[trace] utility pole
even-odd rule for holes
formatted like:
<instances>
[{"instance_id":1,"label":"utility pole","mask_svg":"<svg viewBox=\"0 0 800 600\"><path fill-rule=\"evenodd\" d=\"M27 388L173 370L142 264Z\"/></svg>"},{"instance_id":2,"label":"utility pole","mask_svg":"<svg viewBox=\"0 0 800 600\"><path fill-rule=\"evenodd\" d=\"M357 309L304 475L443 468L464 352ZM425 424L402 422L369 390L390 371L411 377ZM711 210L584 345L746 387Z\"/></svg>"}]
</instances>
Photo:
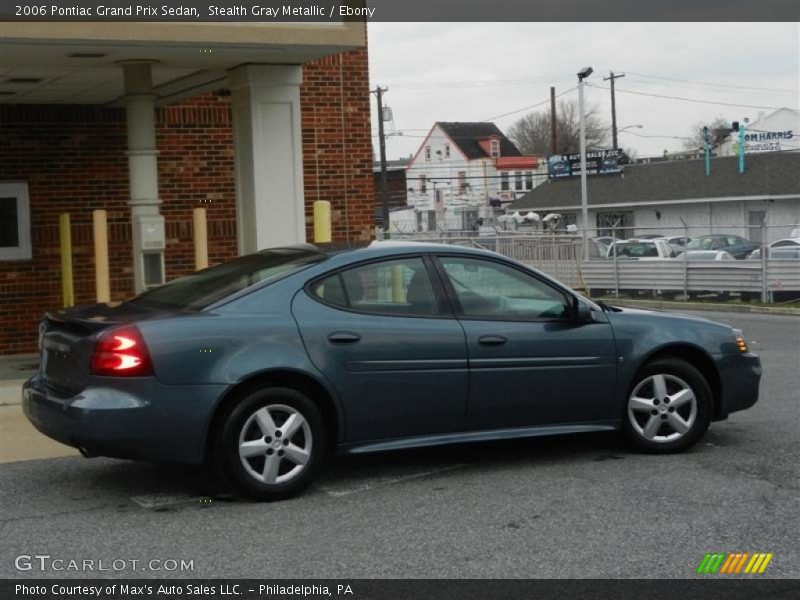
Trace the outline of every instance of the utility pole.
<instances>
[{"instance_id":1,"label":"utility pole","mask_svg":"<svg viewBox=\"0 0 800 600\"><path fill-rule=\"evenodd\" d=\"M550 87L550 94L551 114L550 119L550 151L551 155L556 155L557 137L556 105L555 98L555 87Z\"/></svg>"},{"instance_id":2,"label":"utility pole","mask_svg":"<svg viewBox=\"0 0 800 600\"><path fill-rule=\"evenodd\" d=\"M580 138L580 152L581 204L583 235L583 260L589 260L588 245L588 238L590 229L588 219L588 201L586 163L586 143L585 112L584 95L585 79L592 74L593 70L591 67L587 67L578 72L579 110Z\"/></svg>"},{"instance_id":3,"label":"utility pole","mask_svg":"<svg viewBox=\"0 0 800 600\"><path fill-rule=\"evenodd\" d=\"M383 223L384 234L387 239L389 236L389 218L388 195L387 165L386 162L386 141L384 129L384 116L382 96L384 92L388 91L388 88L377 86L375 90L370 93L376 94L379 123L379 140L381 171L381 192Z\"/></svg>"},{"instance_id":4,"label":"utility pole","mask_svg":"<svg viewBox=\"0 0 800 600\"><path fill-rule=\"evenodd\" d=\"M625 73L616 75L611 70L609 77L603 78L604 82L610 80L611 102L612 128L612 141L614 150L618 149L615 100L615 80L619 78L625 77Z\"/></svg>"}]
</instances>

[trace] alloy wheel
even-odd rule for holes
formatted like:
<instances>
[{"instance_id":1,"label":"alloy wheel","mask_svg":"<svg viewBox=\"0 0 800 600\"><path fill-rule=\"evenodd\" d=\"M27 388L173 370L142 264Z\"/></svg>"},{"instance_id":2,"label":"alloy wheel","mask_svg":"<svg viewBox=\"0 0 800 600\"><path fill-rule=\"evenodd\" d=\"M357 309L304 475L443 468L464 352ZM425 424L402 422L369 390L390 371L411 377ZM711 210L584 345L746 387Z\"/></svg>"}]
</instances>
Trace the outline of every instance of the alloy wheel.
<instances>
[{"instance_id":1,"label":"alloy wheel","mask_svg":"<svg viewBox=\"0 0 800 600\"><path fill-rule=\"evenodd\" d=\"M628 417L634 430L645 439L658 443L673 442L683 437L693 426L697 417L697 401L695 392L685 381L671 374L657 373L642 380L634 389L628 401Z\"/></svg>"},{"instance_id":2,"label":"alloy wheel","mask_svg":"<svg viewBox=\"0 0 800 600\"><path fill-rule=\"evenodd\" d=\"M313 438L309 425L305 417L296 409L282 404L271 404L258 409L245 421L239 436L239 457L246 472L259 482L269 484L285 484L297 478L305 468L311 458Z\"/></svg>"}]
</instances>

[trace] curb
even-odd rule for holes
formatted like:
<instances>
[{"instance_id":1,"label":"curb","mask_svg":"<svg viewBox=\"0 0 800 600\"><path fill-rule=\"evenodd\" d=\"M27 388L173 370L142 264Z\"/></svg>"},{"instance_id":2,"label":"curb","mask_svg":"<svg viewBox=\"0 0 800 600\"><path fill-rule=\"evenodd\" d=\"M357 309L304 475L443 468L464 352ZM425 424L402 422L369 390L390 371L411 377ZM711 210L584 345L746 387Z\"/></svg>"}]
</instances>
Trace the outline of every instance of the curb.
<instances>
[{"instance_id":1,"label":"curb","mask_svg":"<svg viewBox=\"0 0 800 600\"><path fill-rule=\"evenodd\" d=\"M677 302L650 300L620 300L609 298L601 298L609 303L636 308L644 308L706 311L782 315L800 316L800 309L784 307L757 306L698 302Z\"/></svg>"},{"instance_id":2,"label":"curb","mask_svg":"<svg viewBox=\"0 0 800 600\"><path fill-rule=\"evenodd\" d=\"M21 391L22 386L26 379L20 379L18 380L0 380L0 406L9 406L18 405L22 404Z\"/></svg>"}]
</instances>

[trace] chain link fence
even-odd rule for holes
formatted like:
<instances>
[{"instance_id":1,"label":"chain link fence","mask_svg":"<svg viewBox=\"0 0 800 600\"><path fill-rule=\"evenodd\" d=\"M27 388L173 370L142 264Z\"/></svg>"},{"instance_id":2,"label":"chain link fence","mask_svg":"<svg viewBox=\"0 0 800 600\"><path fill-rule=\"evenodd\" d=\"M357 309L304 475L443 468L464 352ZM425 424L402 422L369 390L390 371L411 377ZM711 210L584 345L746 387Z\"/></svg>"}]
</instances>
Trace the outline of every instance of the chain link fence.
<instances>
[{"instance_id":1,"label":"chain link fence","mask_svg":"<svg viewBox=\"0 0 800 600\"><path fill-rule=\"evenodd\" d=\"M800 224L773 225L691 226L661 228L622 226L612 223L600 230L592 230L585 238L582 232L547 231L545 227L507 231L489 227L476 227L471 230L395 233L391 239L405 239L481 248L498 253L546 273L573 288L583 290L593 297L659 298L668 300L761 302L766 303L800 303Z\"/></svg>"}]
</instances>

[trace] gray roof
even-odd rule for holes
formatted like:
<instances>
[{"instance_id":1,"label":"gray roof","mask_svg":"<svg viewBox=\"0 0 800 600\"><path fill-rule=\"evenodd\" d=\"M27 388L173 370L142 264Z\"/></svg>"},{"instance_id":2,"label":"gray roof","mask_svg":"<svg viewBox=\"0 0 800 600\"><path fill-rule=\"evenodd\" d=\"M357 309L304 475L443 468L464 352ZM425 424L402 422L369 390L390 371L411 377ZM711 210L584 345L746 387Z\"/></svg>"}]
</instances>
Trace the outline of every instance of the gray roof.
<instances>
[{"instance_id":1,"label":"gray roof","mask_svg":"<svg viewBox=\"0 0 800 600\"><path fill-rule=\"evenodd\" d=\"M800 152L774 152L747 155L744 174L738 173L738 156L711 159L711 175L706 177L704 160L675 160L625 166L622 175L595 175L587 177L587 191L589 206L611 204L630 204L660 202L667 203L678 200L788 195L800 196ZM510 209L552 209L579 206L581 202L580 177L574 176L558 180L551 179L541 184L510 205Z\"/></svg>"}]
</instances>

